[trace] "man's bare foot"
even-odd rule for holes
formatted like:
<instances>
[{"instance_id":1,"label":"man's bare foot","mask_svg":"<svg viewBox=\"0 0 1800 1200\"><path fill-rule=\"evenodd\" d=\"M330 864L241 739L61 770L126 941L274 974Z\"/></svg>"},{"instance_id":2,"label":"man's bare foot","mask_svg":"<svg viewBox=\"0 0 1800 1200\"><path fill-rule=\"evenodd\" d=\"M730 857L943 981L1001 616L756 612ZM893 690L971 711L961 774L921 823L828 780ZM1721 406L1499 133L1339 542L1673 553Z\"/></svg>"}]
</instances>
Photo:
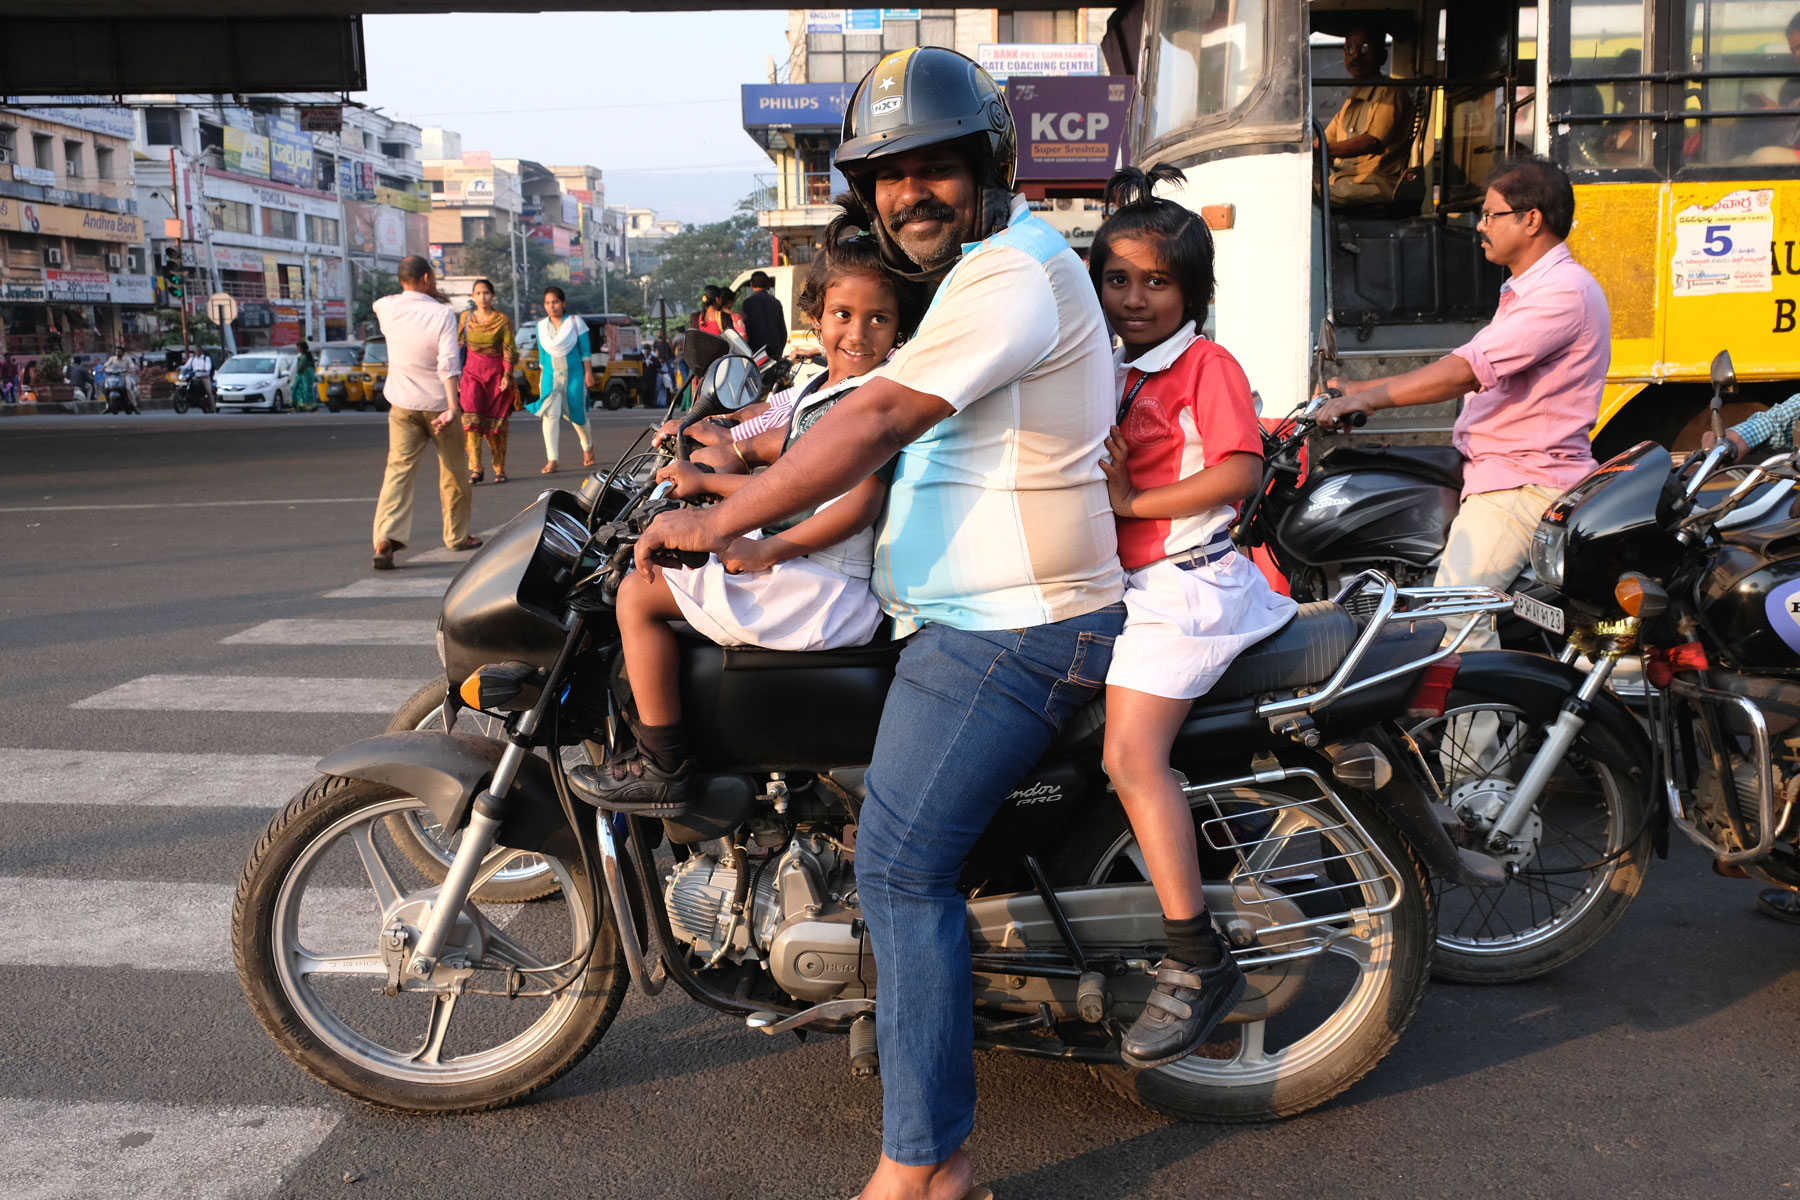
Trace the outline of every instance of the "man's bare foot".
<instances>
[{"instance_id":1,"label":"man's bare foot","mask_svg":"<svg viewBox=\"0 0 1800 1200\"><path fill-rule=\"evenodd\" d=\"M908 1166L900 1164L883 1154L875 1172L857 1200L963 1200L971 1191L972 1165L966 1153L959 1149L940 1163L928 1166Z\"/></svg>"}]
</instances>

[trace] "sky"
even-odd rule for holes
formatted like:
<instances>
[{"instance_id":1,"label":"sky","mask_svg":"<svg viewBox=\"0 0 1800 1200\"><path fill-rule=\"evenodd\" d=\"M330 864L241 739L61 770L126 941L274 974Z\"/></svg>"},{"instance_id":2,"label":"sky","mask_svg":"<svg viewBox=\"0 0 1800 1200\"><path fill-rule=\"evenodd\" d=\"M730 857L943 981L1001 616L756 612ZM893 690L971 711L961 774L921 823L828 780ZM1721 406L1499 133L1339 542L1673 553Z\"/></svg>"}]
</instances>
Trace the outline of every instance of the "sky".
<instances>
[{"instance_id":1,"label":"sky","mask_svg":"<svg viewBox=\"0 0 1800 1200\"><path fill-rule=\"evenodd\" d=\"M369 89L355 99L419 126L440 125L461 133L463 148L551 164L587 164L603 170L608 206L657 209L659 217L701 223L724 219L774 165L741 128L740 85L767 82L768 57L786 58L786 10L756 12L460 14L419 16L369 15L363 19Z\"/></svg>"}]
</instances>

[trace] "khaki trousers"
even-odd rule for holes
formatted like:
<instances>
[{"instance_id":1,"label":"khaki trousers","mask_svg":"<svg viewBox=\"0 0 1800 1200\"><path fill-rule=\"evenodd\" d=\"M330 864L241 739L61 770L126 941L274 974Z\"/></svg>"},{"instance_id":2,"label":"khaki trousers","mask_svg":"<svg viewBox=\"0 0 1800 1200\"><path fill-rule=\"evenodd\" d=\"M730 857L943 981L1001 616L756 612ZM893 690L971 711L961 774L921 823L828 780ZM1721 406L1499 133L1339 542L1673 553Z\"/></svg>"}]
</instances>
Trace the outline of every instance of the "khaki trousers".
<instances>
[{"instance_id":1,"label":"khaki trousers","mask_svg":"<svg viewBox=\"0 0 1800 1200\"><path fill-rule=\"evenodd\" d=\"M1512 489L1474 494L1465 499L1450 529L1448 542L1435 579L1436 586L1471 585L1510 590L1527 563L1532 536L1542 514L1563 489L1542 485L1530 485ZM1481 622L1461 647L1461 652L1498 648L1498 636L1490 616L1467 618ZM1462 626L1454 620L1447 622L1446 644Z\"/></svg>"},{"instance_id":2,"label":"khaki trousers","mask_svg":"<svg viewBox=\"0 0 1800 1200\"><path fill-rule=\"evenodd\" d=\"M436 448L439 465L439 491L443 514L443 537L446 547L455 547L467 536L472 497L465 473L464 440L460 423L453 419L441 432L433 433L431 425L442 413L391 407L388 414L389 452L372 532L376 546L384 540L403 544L410 541L413 515L414 485L419 462L428 447Z\"/></svg>"}]
</instances>

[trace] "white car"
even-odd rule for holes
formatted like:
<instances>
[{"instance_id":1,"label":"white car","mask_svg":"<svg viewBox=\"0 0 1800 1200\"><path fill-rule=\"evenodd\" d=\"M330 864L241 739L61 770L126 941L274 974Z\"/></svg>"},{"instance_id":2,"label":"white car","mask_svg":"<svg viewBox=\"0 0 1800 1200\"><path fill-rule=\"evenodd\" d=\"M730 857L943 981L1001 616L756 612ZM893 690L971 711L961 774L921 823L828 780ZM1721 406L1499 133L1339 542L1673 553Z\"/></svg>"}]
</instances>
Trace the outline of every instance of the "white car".
<instances>
[{"instance_id":1,"label":"white car","mask_svg":"<svg viewBox=\"0 0 1800 1200\"><path fill-rule=\"evenodd\" d=\"M286 346L242 352L226 360L214 373L213 385L220 410L283 412L293 409L293 386L298 367L298 352Z\"/></svg>"}]
</instances>

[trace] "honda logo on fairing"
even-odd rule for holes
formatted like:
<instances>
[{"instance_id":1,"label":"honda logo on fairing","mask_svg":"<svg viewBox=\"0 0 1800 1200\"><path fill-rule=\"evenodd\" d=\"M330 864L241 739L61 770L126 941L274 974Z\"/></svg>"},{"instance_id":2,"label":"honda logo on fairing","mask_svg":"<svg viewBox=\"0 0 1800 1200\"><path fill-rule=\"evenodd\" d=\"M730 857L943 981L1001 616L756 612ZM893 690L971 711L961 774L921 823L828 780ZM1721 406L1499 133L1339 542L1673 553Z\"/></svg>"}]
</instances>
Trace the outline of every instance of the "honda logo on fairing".
<instances>
[{"instance_id":1,"label":"honda logo on fairing","mask_svg":"<svg viewBox=\"0 0 1800 1200\"><path fill-rule=\"evenodd\" d=\"M1061 786L1047 783L1038 783L1027 789L1014 790L1007 798L1018 806L1055 803L1062 799L1063 793Z\"/></svg>"}]
</instances>

